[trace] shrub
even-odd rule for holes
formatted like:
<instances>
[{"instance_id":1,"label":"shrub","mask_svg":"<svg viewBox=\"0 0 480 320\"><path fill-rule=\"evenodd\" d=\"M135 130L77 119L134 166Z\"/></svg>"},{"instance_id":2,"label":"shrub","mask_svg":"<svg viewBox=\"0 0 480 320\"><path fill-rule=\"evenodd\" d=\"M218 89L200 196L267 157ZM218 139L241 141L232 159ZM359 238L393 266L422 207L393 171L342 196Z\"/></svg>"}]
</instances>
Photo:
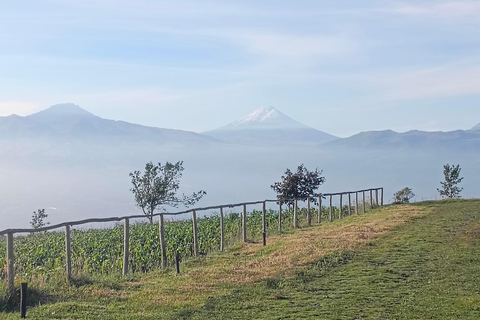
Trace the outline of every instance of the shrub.
<instances>
[{"instance_id":1,"label":"shrub","mask_svg":"<svg viewBox=\"0 0 480 320\"><path fill-rule=\"evenodd\" d=\"M415 195L410 188L406 187L394 193L393 202L396 204L405 204L410 202L410 199L414 197Z\"/></svg>"}]
</instances>

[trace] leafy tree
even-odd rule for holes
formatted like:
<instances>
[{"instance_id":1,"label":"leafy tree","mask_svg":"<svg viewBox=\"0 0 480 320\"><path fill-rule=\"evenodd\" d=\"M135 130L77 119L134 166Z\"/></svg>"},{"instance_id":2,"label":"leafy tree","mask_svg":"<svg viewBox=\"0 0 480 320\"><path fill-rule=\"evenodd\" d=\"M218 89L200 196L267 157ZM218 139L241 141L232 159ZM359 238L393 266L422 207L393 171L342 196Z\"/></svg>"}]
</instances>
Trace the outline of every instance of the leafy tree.
<instances>
[{"instance_id":1,"label":"leafy tree","mask_svg":"<svg viewBox=\"0 0 480 320\"><path fill-rule=\"evenodd\" d=\"M451 165L447 164L443 166L444 181L440 182L442 187L441 189L437 188L441 196L445 198L460 198L460 192L464 189L457 186L463 179L460 175L461 168L458 163L455 167L455 165Z\"/></svg>"},{"instance_id":2,"label":"leafy tree","mask_svg":"<svg viewBox=\"0 0 480 320\"><path fill-rule=\"evenodd\" d=\"M393 199L394 203L399 204L404 204L409 203L410 199L414 197L415 195L412 191L412 189L407 187L404 188L394 193L394 197Z\"/></svg>"},{"instance_id":3,"label":"leafy tree","mask_svg":"<svg viewBox=\"0 0 480 320\"><path fill-rule=\"evenodd\" d=\"M33 229L38 229L43 227L49 224L49 222L45 222L45 220L48 216L49 215L45 213L45 209L37 209L39 210L33 212L32 219L30 223Z\"/></svg>"},{"instance_id":4,"label":"leafy tree","mask_svg":"<svg viewBox=\"0 0 480 320\"><path fill-rule=\"evenodd\" d=\"M293 205L293 200L283 200L286 199L299 199L306 200L310 196L314 194L315 190L317 190L319 186L325 182L325 178L321 176L323 171L318 169L318 168L313 171L308 171L302 163L294 173L287 168L284 175L281 178L281 182L275 182L271 187L277 194L277 199L280 200L289 205ZM312 202L316 203L315 197Z\"/></svg>"},{"instance_id":5,"label":"leafy tree","mask_svg":"<svg viewBox=\"0 0 480 320\"><path fill-rule=\"evenodd\" d=\"M159 162L157 166L150 162L145 165L145 172L135 171L129 174L132 180L133 187L130 189L133 193L135 198L136 204L152 222L154 211L165 204L176 208L180 203L187 207L193 205L203 197L207 192L201 190L189 196L182 195L181 197L177 197L177 192L180 185L180 179L184 169L182 160L174 164L167 162L163 165Z\"/></svg>"}]
</instances>

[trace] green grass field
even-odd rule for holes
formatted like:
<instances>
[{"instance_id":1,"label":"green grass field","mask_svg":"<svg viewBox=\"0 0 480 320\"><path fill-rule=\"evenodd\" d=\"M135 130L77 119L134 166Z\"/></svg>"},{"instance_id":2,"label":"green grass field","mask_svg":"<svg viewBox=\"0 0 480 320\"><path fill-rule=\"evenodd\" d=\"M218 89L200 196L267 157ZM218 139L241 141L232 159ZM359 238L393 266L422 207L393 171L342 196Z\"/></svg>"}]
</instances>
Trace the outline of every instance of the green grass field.
<instances>
[{"instance_id":1,"label":"green grass field","mask_svg":"<svg viewBox=\"0 0 480 320\"><path fill-rule=\"evenodd\" d=\"M32 319L480 319L480 200L455 200L446 201L424 202L412 205L390 206L374 210L364 215L354 216L313 227L299 229L268 238L266 247L256 242L232 246L225 253L213 253L198 259L189 259L183 262L181 274L177 276L173 270L156 270L143 274L137 273L124 279L117 274L79 275L69 284L61 277L54 277L43 283L31 284L32 288L27 318ZM19 313L0 313L0 319L19 319ZM0 301L5 306L14 302Z\"/></svg>"}]
</instances>

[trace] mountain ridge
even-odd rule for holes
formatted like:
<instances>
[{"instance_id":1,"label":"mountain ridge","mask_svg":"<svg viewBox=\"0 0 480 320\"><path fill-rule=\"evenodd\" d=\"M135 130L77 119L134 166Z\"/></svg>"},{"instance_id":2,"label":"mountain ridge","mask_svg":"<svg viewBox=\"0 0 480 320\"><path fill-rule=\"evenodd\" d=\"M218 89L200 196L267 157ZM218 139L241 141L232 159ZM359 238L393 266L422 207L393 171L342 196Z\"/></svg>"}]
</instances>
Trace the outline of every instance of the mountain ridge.
<instances>
[{"instance_id":1,"label":"mountain ridge","mask_svg":"<svg viewBox=\"0 0 480 320\"><path fill-rule=\"evenodd\" d=\"M436 151L440 150L475 151L480 150L480 132L473 132L469 130L458 130L445 132L441 131L429 132L417 130L412 130L402 133L396 132L392 130L384 130L380 131L370 131L362 132L347 138L342 138L325 144L325 146L337 148L358 149L393 150L391 149L404 150L415 149L434 150Z\"/></svg>"},{"instance_id":2,"label":"mountain ridge","mask_svg":"<svg viewBox=\"0 0 480 320\"><path fill-rule=\"evenodd\" d=\"M25 116L12 115L5 117L0 117L0 138L21 138L59 140L68 140L72 139L79 140L85 139L106 140L112 141L120 139L133 140L156 140L158 144L176 142L183 144L204 143L219 143L213 138L189 131L144 126L123 121L105 119L83 109L77 105L70 103L58 104L33 114Z\"/></svg>"}]
</instances>

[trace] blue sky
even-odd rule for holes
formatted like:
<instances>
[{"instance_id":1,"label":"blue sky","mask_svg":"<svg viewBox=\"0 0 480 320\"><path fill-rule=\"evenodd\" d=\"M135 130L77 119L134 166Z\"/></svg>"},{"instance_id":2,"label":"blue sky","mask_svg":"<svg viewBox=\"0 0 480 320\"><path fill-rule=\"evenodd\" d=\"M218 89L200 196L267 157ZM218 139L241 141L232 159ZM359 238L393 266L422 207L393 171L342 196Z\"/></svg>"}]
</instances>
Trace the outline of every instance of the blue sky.
<instances>
[{"instance_id":1,"label":"blue sky","mask_svg":"<svg viewBox=\"0 0 480 320\"><path fill-rule=\"evenodd\" d=\"M271 105L300 122L335 135L346 137L362 131L390 129L403 132L412 129L445 131L471 128L480 121L480 1L184 1L62 0L25 1L3 1L0 7L0 115L18 114L27 115L57 103L72 102L101 117L128 121L146 125L203 132L227 124L264 105Z\"/></svg>"}]
</instances>

